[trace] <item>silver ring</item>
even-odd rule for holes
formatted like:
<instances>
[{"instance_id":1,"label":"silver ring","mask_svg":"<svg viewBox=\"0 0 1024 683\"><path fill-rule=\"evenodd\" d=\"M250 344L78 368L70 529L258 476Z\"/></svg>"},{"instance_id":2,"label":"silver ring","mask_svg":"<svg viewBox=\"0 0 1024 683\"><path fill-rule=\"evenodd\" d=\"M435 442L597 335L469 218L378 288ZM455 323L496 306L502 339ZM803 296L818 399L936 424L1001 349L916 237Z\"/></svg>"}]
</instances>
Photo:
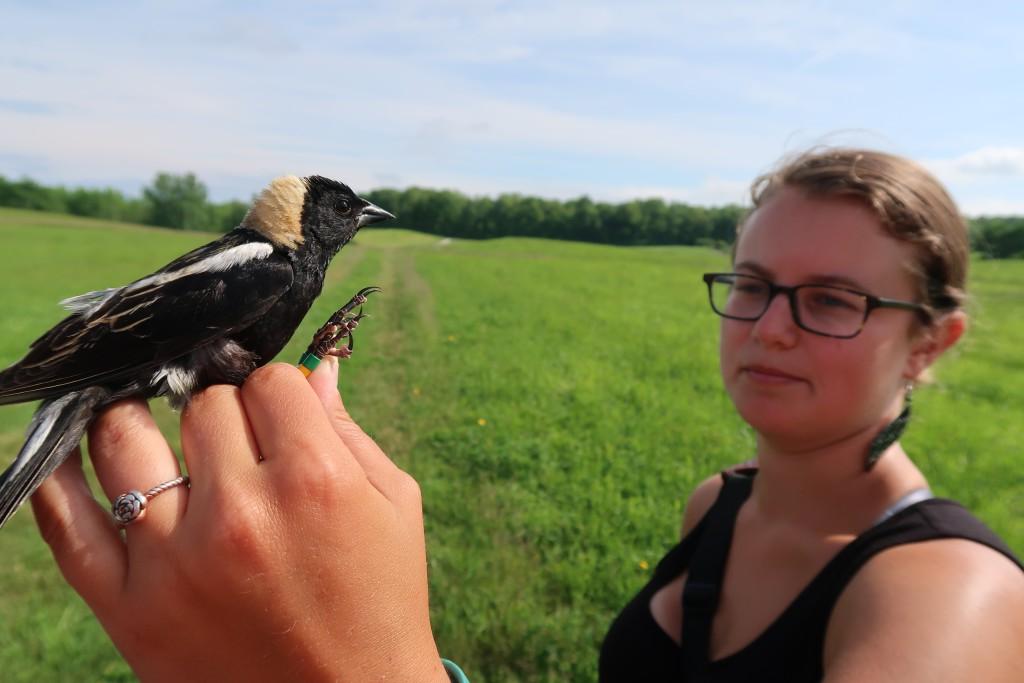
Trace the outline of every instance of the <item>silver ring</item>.
<instances>
[{"instance_id":1,"label":"silver ring","mask_svg":"<svg viewBox=\"0 0 1024 683\"><path fill-rule=\"evenodd\" d=\"M132 490L118 496L111 505L111 512L115 522L122 526L126 526L142 518L146 511L149 501L164 492L179 485L189 486L189 476L180 476L175 479L163 483L153 487L144 493L137 490Z\"/></svg>"}]
</instances>

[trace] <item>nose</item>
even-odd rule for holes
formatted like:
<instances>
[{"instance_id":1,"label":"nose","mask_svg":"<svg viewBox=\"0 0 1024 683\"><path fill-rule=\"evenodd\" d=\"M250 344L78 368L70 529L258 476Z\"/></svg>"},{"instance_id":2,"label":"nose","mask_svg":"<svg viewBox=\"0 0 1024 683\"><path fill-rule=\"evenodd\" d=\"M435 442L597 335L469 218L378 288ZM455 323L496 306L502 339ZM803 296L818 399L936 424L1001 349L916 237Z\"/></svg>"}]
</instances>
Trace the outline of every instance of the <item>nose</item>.
<instances>
[{"instance_id":1,"label":"nose","mask_svg":"<svg viewBox=\"0 0 1024 683\"><path fill-rule=\"evenodd\" d=\"M767 346L791 347L795 342L799 333L789 299L785 293L779 291L770 302L766 311L754 324L752 335Z\"/></svg>"}]
</instances>

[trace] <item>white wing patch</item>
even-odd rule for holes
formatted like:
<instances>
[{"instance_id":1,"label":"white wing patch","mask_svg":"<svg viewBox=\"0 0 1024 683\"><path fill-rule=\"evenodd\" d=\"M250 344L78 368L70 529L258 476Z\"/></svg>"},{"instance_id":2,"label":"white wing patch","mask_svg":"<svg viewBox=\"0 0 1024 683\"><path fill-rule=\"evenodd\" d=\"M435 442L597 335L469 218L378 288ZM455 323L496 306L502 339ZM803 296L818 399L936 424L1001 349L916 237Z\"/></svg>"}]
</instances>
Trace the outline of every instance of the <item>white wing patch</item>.
<instances>
[{"instance_id":1,"label":"white wing patch","mask_svg":"<svg viewBox=\"0 0 1024 683\"><path fill-rule=\"evenodd\" d=\"M81 313L88 317L92 311L100 307L115 293L122 288L116 287L86 293L65 299L60 302L60 305L72 313Z\"/></svg>"},{"instance_id":2,"label":"white wing patch","mask_svg":"<svg viewBox=\"0 0 1024 683\"><path fill-rule=\"evenodd\" d=\"M264 242L253 242L226 249L180 269L156 274L140 280L133 283L126 288L126 292L132 292L139 289L161 285L180 278L202 273L225 271L247 262L266 258L272 254L274 249L271 244Z\"/></svg>"},{"instance_id":3,"label":"white wing patch","mask_svg":"<svg viewBox=\"0 0 1024 683\"><path fill-rule=\"evenodd\" d=\"M177 270L160 273L144 278L125 287L117 287L89 292L62 300L59 304L70 312L80 314L88 318L119 291L134 292L147 287L160 285L184 277L205 272L223 271L252 260L263 259L273 253L273 246L267 243L255 242L233 247L214 254L198 262Z\"/></svg>"}]
</instances>

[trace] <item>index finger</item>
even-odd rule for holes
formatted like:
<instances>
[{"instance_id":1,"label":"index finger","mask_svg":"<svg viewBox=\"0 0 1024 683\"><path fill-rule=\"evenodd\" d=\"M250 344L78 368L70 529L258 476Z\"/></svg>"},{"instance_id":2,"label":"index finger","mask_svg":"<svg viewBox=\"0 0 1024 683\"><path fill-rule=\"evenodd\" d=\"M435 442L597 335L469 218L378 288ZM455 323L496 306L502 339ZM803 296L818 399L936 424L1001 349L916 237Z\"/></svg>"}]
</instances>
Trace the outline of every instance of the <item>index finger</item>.
<instances>
[{"instance_id":1,"label":"index finger","mask_svg":"<svg viewBox=\"0 0 1024 683\"><path fill-rule=\"evenodd\" d=\"M241 388L242 401L261 454L268 464L290 458L290 453L301 452L303 458L318 457L350 461L353 467L358 467L351 454L333 429L316 394L298 369L287 364L277 363L256 369Z\"/></svg>"}]
</instances>

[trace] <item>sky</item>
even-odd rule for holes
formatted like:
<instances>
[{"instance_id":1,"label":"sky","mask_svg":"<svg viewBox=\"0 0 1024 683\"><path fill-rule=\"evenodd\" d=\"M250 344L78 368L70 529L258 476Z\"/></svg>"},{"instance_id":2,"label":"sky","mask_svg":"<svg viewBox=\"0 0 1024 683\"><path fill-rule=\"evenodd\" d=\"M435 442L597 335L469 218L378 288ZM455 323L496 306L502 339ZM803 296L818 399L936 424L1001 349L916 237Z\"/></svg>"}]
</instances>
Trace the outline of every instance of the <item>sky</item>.
<instances>
[{"instance_id":1,"label":"sky","mask_svg":"<svg viewBox=\"0 0 1024 683\"><path fill-rule=\"evenodd\" d=\"M0 175L68 186L114 187L136 197L158 172L196 173L215 200L248 199L275 176L320 174L345 181L357 191L386 187L450 188L475 196L517 193L564 199L584 195L609 202L649 196L701 205L745 203L749 182L783 156L817 145L859 145L910 156L936 173L968 215L1024 213L1024 2L817 2L764 0L759 2L396 0L369 2L85 2L1 0L0 22Z\"/></svg>"}]
</instances>

